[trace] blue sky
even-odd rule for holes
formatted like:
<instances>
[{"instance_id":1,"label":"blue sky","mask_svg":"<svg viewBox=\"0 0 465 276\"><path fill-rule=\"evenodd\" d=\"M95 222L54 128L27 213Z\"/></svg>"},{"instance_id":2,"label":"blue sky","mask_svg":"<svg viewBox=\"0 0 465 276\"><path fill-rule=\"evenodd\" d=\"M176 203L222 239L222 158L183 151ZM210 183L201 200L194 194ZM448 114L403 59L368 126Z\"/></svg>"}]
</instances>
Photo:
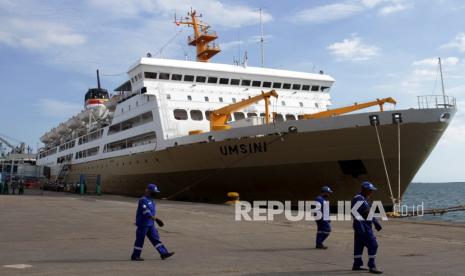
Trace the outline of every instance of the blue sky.
<instances>
[{"instance_id":1,"label":"blue sky","mask_svg":"<svg viewBox=\"0 0 465 276\"><path fill-rule=\"evenodd\" d=\"M257 66L260 60L257 36L260 32L258 8L263 8L265 39L265 66L269 67L311 72L323 70L337 80L332 92L334 107L391 95L397 99L399 108L416 107L416 96L441 92L437 78L437 56L443 57L446 89L448 94L457 97L459 112L443 138L416 177L415 181L465 181L462 165L465 161L465 85L465 2L449 0L370 0L302 1L140 0L102 0L62 1L0 0L0 80L1 84L0 132L36 147L41 134L82 109L84 92L95 85L95 69L101 68L103 87L112 89L124 82L126 69L139 58L148 52L157 57L182 59L194 57L194 49L187 47L185 41L191 30L178 27L172 23L174 14L183 15L192 7L202 13L205 19L219 35L218 41L223 50L212 62L228 63L248 52L248 65Z\"/></svg>"}]
</instances>

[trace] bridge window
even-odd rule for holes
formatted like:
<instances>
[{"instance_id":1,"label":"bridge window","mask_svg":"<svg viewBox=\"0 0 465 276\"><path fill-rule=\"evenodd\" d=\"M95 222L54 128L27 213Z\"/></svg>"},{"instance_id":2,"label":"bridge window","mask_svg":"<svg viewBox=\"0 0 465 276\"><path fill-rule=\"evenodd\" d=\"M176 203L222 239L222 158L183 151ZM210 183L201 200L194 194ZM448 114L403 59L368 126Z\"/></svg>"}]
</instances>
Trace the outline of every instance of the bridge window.
<instances>
[{"instance_id":1,"label":"bridge window","mask_svg":"<svg viewBox=\"0 0 465 276\"><path fill-rule=\"evenodd\" d=\"M311 89L311 91L319 91L319 86L312 86Z\"/></svg>"},{"instance_id":2,"label":"bridge window","mask_svg":"<svg viewBox=\"0 0 465 276\"><path fill-rule=\"evenodd\" d=\"M247 117L249 118L252 117L257 117L257 113L251 112L249 113L247 113Z\"/></svg>"},{"instance_id":3,"label":"bridge window","mask_svg":"<svg viewBox=\"0 0 465 276\"><path fill-rule=\"evenodd\" d=\"M154 79L158 78L157 77L157 73L155 72L144 72L144 74L145 78Z\"/></svg>"},{"instance_id":4,"label":"bridge window","mask_svg":"<svg viewBox=\"0 0 465 276\"><path fill-rule=\"evenodd\" d=\"M296 120L296 119L295 115L291 114L287 114L285 115L286 121Z\"/></svg>"},{"instance_id":5,"label":"bridge window","mask_svg":"<svg viewBox=\"0 0 465 276\"><path fill-rule=\"evenodd\" d=\"M303 85L302 88L302 90L307 91L311 90L310 89L310 85Z\"/></svg>"},{"instance_id":6,"label":"bridge window","mask_svg":"<svg viewBox=\"0 0 465 276\"><path fill-rule=\"evenodd\" d=\"M227 78L220 78L219 80L219 84L222 84L227 85L229 83L229 79Z\"/></svg>"},{"instance_id":7,"label":"bridge window","mask_svg":"<svg viewBox=\"0 0 465 276\"><path fill-rule=\"evenodd\" d=\"M206 77L204 76L197 76L196 78L196 82L203 83L205 83L206 79Z\"/></svg>"},{"instance_id":8,"label":"bridge window","mask_svg":"<svg viewBox=\"0 0 465 276\"><path fill-rule=\"evenodd\" d=\"M211 111L205 111L205 117L209 122L210 118L210 115Z\"/></svg>"},{"instance_id":9,"label":"bridge window","mask_svg":"<svg viewBox=\"0 0 465 276\"><path fill-rule=\"evenodd\" d=\"M160 73L159 75L159 79L168 80L169 80L170 74L168 73Z\"/></svg>"},{"instance_id":10,"label":"bridge window","mask_svg":"<svg viewBox=\"0 0 465 276\"><path fill-rule=\"evenodd\" d=\"M330 87L325 86L321 86L321 91L324 92L328 92L330 88Z\"/></svg>"},{"instance_id":11,"label":"bridge window","mask_svg":"<svg viewBox=\"0 0 465 276\"><path fill-rule=\"evenodd\" d=\"M172 79L171 77L172 80L181 81L182 79L182 75L180 74L172 74Z\"/></svg>"},{"instance_id":12,"label":"bridge window","mask_svg":"<svg viewBox=\"0 0 465 276\"><path fill-rule=\"evenodd\" d=\"M194 80L194 76L192 75L184 75L184 81L193 82Z\"/></svg>"},{"instance_id":13,"label":"bridge window","mask_svg":"<svg viewBox=\"0 0 465 276\"><path fill-rule=\"evenodd\" d=\"M243 119L245 118L245 114L242 112L234 112L234 117L236 121L239 120Z\"/></svg>"},{"instance_id":14,"label":"bridge window","mask_svg":"<svg viewBox=\"0 0 465 276\"><path fill-rule=\"evenodd\" d=\"M239 85L240 81L239 79L232 79L231 78L230 85Z\"/></svg>"},{"instance_id":15,"label":"bridge window","mask_svg":"<svg viewBox=\"0 0 465 276\"><path fill-rule=\"evenodd\" d=\"M201 111L199 110L191 110L190 112L191 118L192 120L199 121L203 120L203 115Z\"/></svg>"},{"instance_id":16,"label":"bridge window","mask_svg":"<svg viewBox=\"0 0 465 276\"><path fill-rule=\"evenodd\" d=\"M262 87L266 88L270 88L271 86L271 82L265 82L265 81L262 83Z\"/></svg>"},{"instance_id":17,"label":"bridge window","mask_svg":"<svg viewBox=\"0 0 465 276\"><path fill-rule=\"evenodd\" d=\"M186 110L182 109L175 109L173 112L174 116L176 120L186 120L188 119L188 115Z\"/></svg>"},{"instance_id":18,"label":"bridge window","mask_svg":"<svg viewBox=\"0 0 465 276\"><path fill-rule=\"evenodd\" d=\"M281 88L282 83L276 82L273 83L273 88Z\"/></svg>"},{"instance_id":19,"label":"bridge window","mask_svg":"<svg viewBox=\"0 0 465 276\"><path fill-rule=\"evenodd\" d=\"M251 82L250 80L242 80L242 86L250 86Z\"/></svg>"},{"instance_id":20,"label":"bridge window","mask_svg":"<svg viewBox=\"0 0 465 276\"><path fill-rule=\"evenodd\" d=\"M216 84L218 82L218 78L216 77L209 77L208 79L208 83Z\"/></svg>"},{"instance_id":21,"label":"bridge window","mask_svg":"<svg viewBox=\"0 0 465 276\"><path fill-rule=\"evenodd\" d=\"M291 84L287 83L284 83L283 85L283 89L290 89L291 88Z\"/></svg>"},{"instance_id":22,"label":"bridge window","mask_svg":"<svg viewBox=\"0 0 465 276\"><path fill-rule=\"evenodd\" d=\"M301 86L300 84L293 84L292 87L293 90L300 90Z\"/></svg>"},{"instance_id":23,"label":"bridge window","mask_svg":"<svg viewBox=\"0 0 465 276\"><path fill-rule=\"evenodd\" d=\"M255 87L260 87L261 85L261 81L254 81L256 80L252 81L252 86Z\"/></svg>"}]
</instances>

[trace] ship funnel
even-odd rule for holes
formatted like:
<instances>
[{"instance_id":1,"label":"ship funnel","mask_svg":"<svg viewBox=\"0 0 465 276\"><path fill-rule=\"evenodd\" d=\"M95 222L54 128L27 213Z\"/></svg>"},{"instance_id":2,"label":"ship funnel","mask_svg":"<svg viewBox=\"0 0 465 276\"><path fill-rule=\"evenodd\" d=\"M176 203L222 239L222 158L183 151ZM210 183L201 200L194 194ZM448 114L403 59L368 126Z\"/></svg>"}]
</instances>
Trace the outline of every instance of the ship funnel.
<instances>
[{"instance_id":1,"label":"ship funnel","mask_svg":"<svg viewBox=\"0 0 465 276\"><path fill-rule=\"evenodd\" d=\"M97 88L100 89L101 89L100 79L99 74L99 70L98 69L96 70L97 76Z\"/></svg>"}]
</instances>

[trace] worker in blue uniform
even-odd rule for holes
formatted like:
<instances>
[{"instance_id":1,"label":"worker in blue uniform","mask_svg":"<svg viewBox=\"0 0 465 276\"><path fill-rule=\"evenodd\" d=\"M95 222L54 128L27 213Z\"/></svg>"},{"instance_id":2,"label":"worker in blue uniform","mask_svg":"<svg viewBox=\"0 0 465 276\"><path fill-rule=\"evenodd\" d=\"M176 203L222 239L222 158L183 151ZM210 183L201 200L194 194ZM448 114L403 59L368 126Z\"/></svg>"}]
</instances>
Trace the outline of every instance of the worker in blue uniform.
<instances>
[{"instance_id":1,"label":"worker in blue uniform","mask_svg":"<svg viewBox=\"0 0 465 276\"><path fill-rule=\"evenodd\" d=\"M321 204L322 217L318 220L316 220L317 225L316 244L316 248L319 249L327 249L327 247L323 243L327 238L329 235L331 231L331 227L329 218L324 218L324 214L327 213L329 214L329 210L324 210L324 208L328 208L329 208L329 205L326 207L324 203L324 202L328 200L329 196L329 195L334 192L327 186L323 186L321 189L320 194L315 200Z\"/></svg>"},{"instance_id":2,"label":"worker in blue uniform","mask_svg":"<svg viewBox=\"0 0 465 276\"><path fill-rule=\"evenodd\" d=\"M165 224L160 219L156 217L156 205L152 198L158 193L160 192L158 188L155 184L149 184L146 189L144 196L139 199L139 201L136 216L136 224L137 228L136 233L136 238L132 255L130 260L137 261L141 261L145 260L140 257L142 251L145 238L147 236L155 248L159 253L161 258L165 259L173 255L175 252L169 252L160 240L158 231L154 224L155 221L160 228Z\"/></svg>"},{"instance_id":3,"label":"worker in blue uniform","mask_svg":"<svg viewBox=\"0 0 465 276\"><path fill-rule=\"evenodd\" d=\"M378 189L370 182L363 182L361 186L361 192L353 197L351 204L352 208L359 202L361 202L361 206L356 209L360 215L358 218L352 214L353 219L354 239L354 261L352 270L356 271L368 269L362 267L363 265L362 257L364 248L366 247L368 251L368 268L370 273L379 274L383 273L376 268L375 261L378 245L377 241L371 225L374 225L376 230L380 231L382 228L380 224L376 218L367 219L371 206L369 200L373 192Z\"/></svg>"}]
</instances>

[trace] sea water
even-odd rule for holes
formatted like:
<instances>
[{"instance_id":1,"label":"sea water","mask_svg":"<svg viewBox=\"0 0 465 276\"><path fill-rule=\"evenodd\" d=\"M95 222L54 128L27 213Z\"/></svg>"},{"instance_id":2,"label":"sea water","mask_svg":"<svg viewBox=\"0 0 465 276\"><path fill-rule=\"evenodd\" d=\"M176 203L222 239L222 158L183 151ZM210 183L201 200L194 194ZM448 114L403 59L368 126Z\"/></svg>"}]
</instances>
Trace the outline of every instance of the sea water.
<instances>
[{"instance_id":1,"label":"sea water","mask_svg":"<svg viewBox=\"0 0 465 276\"><path fill-rule=\"evenodd\" d=\"M450 183L411 183L404 194L402 204L409 206L415 205L415 206L423 204L425 210L436 208L443 208L460 205L465 205L465 182L454 182ZM425 215L421 217L410 218L408 219L421 220L446 221L451 222L465 222L465 211L460 211L456 212L451 212L440 215Z\"/></svg>"}]
</instances>

